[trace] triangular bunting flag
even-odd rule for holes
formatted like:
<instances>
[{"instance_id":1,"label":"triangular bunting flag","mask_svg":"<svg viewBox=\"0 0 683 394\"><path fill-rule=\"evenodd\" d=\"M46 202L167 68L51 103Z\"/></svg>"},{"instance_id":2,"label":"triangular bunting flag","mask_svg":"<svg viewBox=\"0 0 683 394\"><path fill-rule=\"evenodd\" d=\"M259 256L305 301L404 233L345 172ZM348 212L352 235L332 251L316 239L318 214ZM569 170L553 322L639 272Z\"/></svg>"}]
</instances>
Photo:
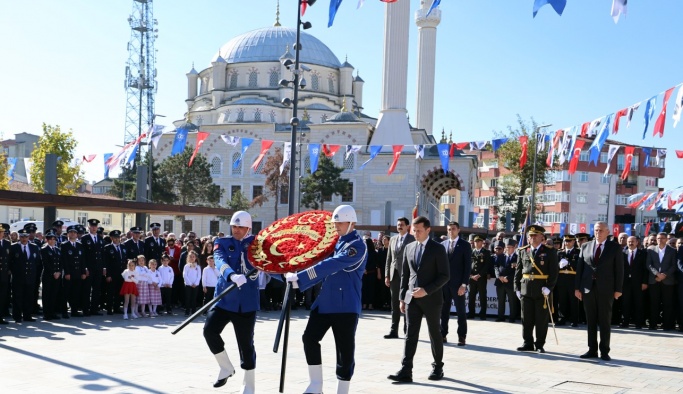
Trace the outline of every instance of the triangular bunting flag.
<instances>
[{"instance_id":1,"label":"triangular bunting flag","mask_svg":"<svg viewBox=\"0 0 683 394\"><path fill-rule=\"evenodd\" d=\"M207 137L211 134L207 132L203 132L199 131L197 134L196 145L195 143L195 148L191 157L188 164L188 167L191 167L196 156Z\"/></svg>"},{"instance_id":2,"label":"triangular bunting flag","mask_svg":"<svg viewBox=\"0 0 683 394\"><path fill-rule=\"evenodd\" d=\"M388 175L391 175L394 171L397 165L400 155L402 151L403 145L394 145L392 146L393 150L393 160L391 165L388 171Z\"/></svg>"},{"instance_id":3,"label":"triangular bunting flag","mask_svg":"<svg viewBox=\"0 0 683 394\"><path fill-rule=\"evenodd\" d=\"M274 140L262 140L261 143L261 149L259 154L256 159L253 163L251 167L253 170L257 169L263 159L273 144Z\"/></svg>"}]
</instances>

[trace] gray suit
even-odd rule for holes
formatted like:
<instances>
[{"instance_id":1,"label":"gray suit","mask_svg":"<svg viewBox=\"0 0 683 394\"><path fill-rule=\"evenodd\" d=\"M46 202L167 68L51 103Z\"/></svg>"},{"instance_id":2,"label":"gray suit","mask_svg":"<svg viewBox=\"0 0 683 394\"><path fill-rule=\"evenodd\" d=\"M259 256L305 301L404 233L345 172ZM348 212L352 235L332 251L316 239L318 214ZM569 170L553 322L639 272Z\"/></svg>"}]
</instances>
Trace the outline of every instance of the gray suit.
<instances>
[{"instance_id":1,"label":"gray suit","mask_svg":"<svg viewBox=\"0 0 683 394\"><path fill-rule=\"evenodd\" d=\"M648 287L650 298L650 328L656 328L659 317L660 310L663 311L662 319L664 329L674 329L674 295L675 273L677 266L677 251L673 248L666 245L663 258L660 261L659 252L659 247L656 245L648 247L647 252L646 267L649 273ZM665 274L667 278L658 282L655 275L659 273Z\"/></svg>"},{"instance_id":2,"label":"gray suit","mask_svg":"<svg viewBox=\"0 0 683 394\"><path fill-rule=\"evenodd\" d=\"M397 333L397 328L401 318L399 296L404 251L407 245L415 240L413 235L407 233L400 247L398 247L401 235L396 235L391 237L389 247L387 253L387 258L385 266L385 277L390 280L391 303L392 315L391 333Z\"/></svg>"}]
</instances>

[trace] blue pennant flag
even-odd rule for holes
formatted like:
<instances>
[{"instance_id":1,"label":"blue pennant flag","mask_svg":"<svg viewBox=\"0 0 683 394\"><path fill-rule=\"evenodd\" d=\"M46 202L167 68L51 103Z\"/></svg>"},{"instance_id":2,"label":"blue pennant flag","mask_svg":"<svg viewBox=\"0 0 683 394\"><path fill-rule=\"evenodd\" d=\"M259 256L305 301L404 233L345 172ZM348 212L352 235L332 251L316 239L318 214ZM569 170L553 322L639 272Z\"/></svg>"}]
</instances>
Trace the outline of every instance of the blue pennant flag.
<instances>
[{"instance_id":1,"label":"blue pennant flag","mask_svg":"<svg viewBox=\"0 0 683 394\"><path fill-rule=\"evenodd\" d=\"M533 8L533 15L534 19L540 8L547 4L551 5L557 14L561 16L563 12L566 5L566 0L535 0Z\"/></svg>"},{"instance_id":2,"label":"blue pennant flag","mask_svg":"<svg viewBox=\"0 0 683 394\"><path fill-rule=\"evenodd\" d=\"M174 139L174 142L172 147L171 156L181 153L185 148L187 140L188 134L188 129L184 128L176 129L176 135Z\"/></svg>"},{"instance_id":3,"label":"blue pennant flag","mask_svg":"<svg viewBox=\"0 0 683 394\"><path fill-rule=\"evenodd\" d=\"M629 224L624 224L624 232L630 236L632 235L632 226L629 222Z\"/></svg>"},{"instance_id":4,"label":"blue pennant flag","mask_svg":"<svg viewBox=\"0 0 683 394\"><path fill-rule=\"evenodd\" d=\"M10 182L14 180L14 175L17 162L17 158L15 157L9 157L8 159L7 157L8 165L8 177L10 178Z\"/></svg>"},{"instance_id":5,"label":"blue pennant flag","mask_svg":"<svg viewBox=\"0 0 683 394\"><path fill-rule=\"evenodd\" d=\"M107 163L111 158L113 155L113 153L106 153L103 155L104 163L104 177L105 179L109 178L109 172L110 168L108 164Z\"/></svg>"},{"instance_id":6,"label":"blue pennant flag","mask_svg":"<svg viewBox=\"0 0 683 394\"><path fill-rule=\"evenodd\" d=\"M592 223L589 226L589 234L592 238L594 235L594 225L596 224Z\"/></svg>"},{"instance_id":7,"label":"blue pennant flag","mask_svg":"<svg viewBox=\"0 0 683 394\"><path fill-rule=\"evenodd\" d=\"M644 117L645 125L642 139L645 139L649 125L650 122L655 112L656 102L657 96L654 96L647 101L644 113Z\"/></svg>"},{"instance_id":8,"label":"blue pennant flag","mask_svg":"<svg viewBox=\"0 0 683 394\"><path fill-rule=\"evenodd\" d=\"M526 230L530 224L530 213L527 209L525 221L522 225L519 231L520 231L520 238L518 244L518 248L520 248L526 246L527 244Z\"/></svg>"},{"instance_id":9,"label":"blue pennant flag","mask_svg":"<svg viewBox=\"0 0 683 394\"><path fill-rule=\"evenodd\" d=\"M443 144L437 144L437 147L442 166L444 173L448 173L449 169L449 157L450 149L449 144L441 143Z\"/></svg>"},{"instance_id":10,"label":"blue pennant flag","mask_svg":"<svg viewBox=\"0 0 683 394\"><path fill-rule=\"evenodd\" d=\"M652 148L648 148L644 147L642 148L642 152L644 156L644 167L649 167L650 165L650 155L651 157Z\"/></svg>"},{"instance_id":11,"label":"blue pennant flag","mask_svg":"<svg viewBox=\"0 0 683 394\"><path fill-rule=\"evenodd\" d=\"M504 144L508 141L508 138L498 138L500 139L495 139L491 141L492 148L494 152L496 151Z\"/></svg>"},{"instance_id":12,"label":"blue pennant flag","mask_svg":"<svg viewBox=\"0 0 683 394\"><path fill-rule=\"evenodd\" d=\"M320 144L309 144L308 148L309 152L310 162L310 170L311 174L315 173L317 171L319 159L319 155L321 146Z\"/></svg>"},{"instance_id":13,"label":"blue pennant flag","mask_svg":"<svg viewBox=\"0 0 683 394\"><path fill-rule=\"evenodd\" d=\"M338 9L342 2L342 0L330 0L329 17L328 28L332 26L335 17Z\"/></svg>"},{"instance_id":14,"label":"blue pennant flag","mask_svg":"<svg viewBox=\"0 0 683 394\"><path fill-rule=\"evenodd\" d=\"M244 155L244 154L252 143L253 143L254 139L248 138L241 138L241 153L239 158L235 162L233 166L233 169L237 169L239 167Z\"/></svg>"},{"instance_id":15,"label":"blue pennant flag","mask_svg":"<svg viewBox=\"0 0 683 394\"><path fill-rule=\"evenodd\" d=\"M589 162L593 162L597 167L600 153L608 136L610 131L610 127L611 119L614 114L607 116L607 117L603 125L603 127L596 137L591 146L589 150L590 151Z\"/></svg>"},{"instance_id":16,"label":"blue pennant flag","mask_svg":"<svg viewBox=\"0 0 683 394\"><path fill-rule=\"evenodd\" d=\"M429 16L434 9L440 5L441 0L433 0L433 1L426 15L426 17L430 17Z\"/></svg>"},{"instance_id":17,"label":"blue pennant flag","mask_svg":"<svg viewBox=\"0 0 683 394\"><path fill-rule=\"evenodd\" d=\"M560 235L559 233L560 238L563 238L565 234L567 225L566 223L560 223Z\"/></svg>"},{"instance_id":18,"label":"blue pennant flag","mask_svg":"<svg viewBox=\"0 0 683 394\"><path fill-rule=\"evenodd\" d=\"M360 168L361 170L371 161L379 154L382 148L382 145L374 145L370 146L370 158L361 165Z\"/></svg>"}]
</instances>

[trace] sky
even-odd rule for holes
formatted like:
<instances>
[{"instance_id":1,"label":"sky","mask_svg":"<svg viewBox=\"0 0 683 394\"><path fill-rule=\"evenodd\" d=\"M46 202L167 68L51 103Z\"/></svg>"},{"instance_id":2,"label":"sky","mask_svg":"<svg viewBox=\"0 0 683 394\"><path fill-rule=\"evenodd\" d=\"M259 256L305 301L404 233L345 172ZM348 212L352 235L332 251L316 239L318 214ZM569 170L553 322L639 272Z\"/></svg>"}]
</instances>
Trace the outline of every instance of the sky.
<instances>
[{"instance_id":1,"label":"sky","mask_svg":"<svg viewBox=\"0 0 683 394\"><path fill-rule=\"evenodd\" d=\"M629 2L628 14L615 23L610 15L612 0L568 0L562 17L546 6L532 19L533 0L441 0L442 19L437 31L436 75L434 129L438 140L443 128L457 142L488 139L516 124L518 114L524 119L534 118L540 124L552 124L551 130L577 126L659 94L655 116L660 113L663 91L683 82L683 58L679 36L683 2L672 0ZM117 152L124 139L126 94L123 83L130 29L127 20L133 9L133 1L39 0L21 2L0 0L0 33L3 37L0 67L0 132L5 140L20 132L40 134L42 122L72 130L78 142L77 155ZM226 1L215 0L173 1L154 1L154 16L158 20L156 113L167 116L156 123L164 124L183 117L186 110L187 73L194 64L198 72L207 67L218 48L237 35L274 24L276 0ZM332 49L343 63L346 56L364 80L364 112L375 117L380 113L385 3L369 0L358 10L356 0L343 1L331 28L327 28L329 0L319 0L303 17L314 25L308 31ZM668 148L665 178L658 184L668 190L681 185L677 175L683 170L683 160L676 158L674 150L683 148L677 134L683 132L683 125L673 128L675 90L669 103L664 138L652 137L652 125L643 141L644 104L636 113L629 129L623 121L619 134L609 138L629 144ZM411 19L407 108L411 119L416 119L417 28ZM295 0L282 0L280 20L283 26L295 27L297 7ZM100 180L104 171L100 159L83 166L88 180ZM419 7L419 1L411 0L411 14Z\"/></svg>"}]
</instances>

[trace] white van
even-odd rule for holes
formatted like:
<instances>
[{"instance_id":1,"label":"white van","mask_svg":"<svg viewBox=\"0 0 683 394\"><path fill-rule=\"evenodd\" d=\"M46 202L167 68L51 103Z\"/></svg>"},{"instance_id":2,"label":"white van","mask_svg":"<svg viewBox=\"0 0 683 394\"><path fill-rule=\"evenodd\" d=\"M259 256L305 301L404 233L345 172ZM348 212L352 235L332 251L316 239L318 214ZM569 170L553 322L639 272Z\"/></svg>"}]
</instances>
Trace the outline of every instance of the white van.
<instances>
[{"instance_id":1,"label":"white van","mask_svg":"<svg viewBox=\"0 0 683 394\"><path fill-rule=\"evenodd\" d=\"M21 220L10 224L10 232L19 231L17 230L23 229L26 224L31 223L35 223L37 228L39 232L45 232L43 221L23 219ZM59 218L58 220L64 221L63 230L64 232L68 226L79 224L75 222L68 218Z\"/></svg>"}]
</instances>

